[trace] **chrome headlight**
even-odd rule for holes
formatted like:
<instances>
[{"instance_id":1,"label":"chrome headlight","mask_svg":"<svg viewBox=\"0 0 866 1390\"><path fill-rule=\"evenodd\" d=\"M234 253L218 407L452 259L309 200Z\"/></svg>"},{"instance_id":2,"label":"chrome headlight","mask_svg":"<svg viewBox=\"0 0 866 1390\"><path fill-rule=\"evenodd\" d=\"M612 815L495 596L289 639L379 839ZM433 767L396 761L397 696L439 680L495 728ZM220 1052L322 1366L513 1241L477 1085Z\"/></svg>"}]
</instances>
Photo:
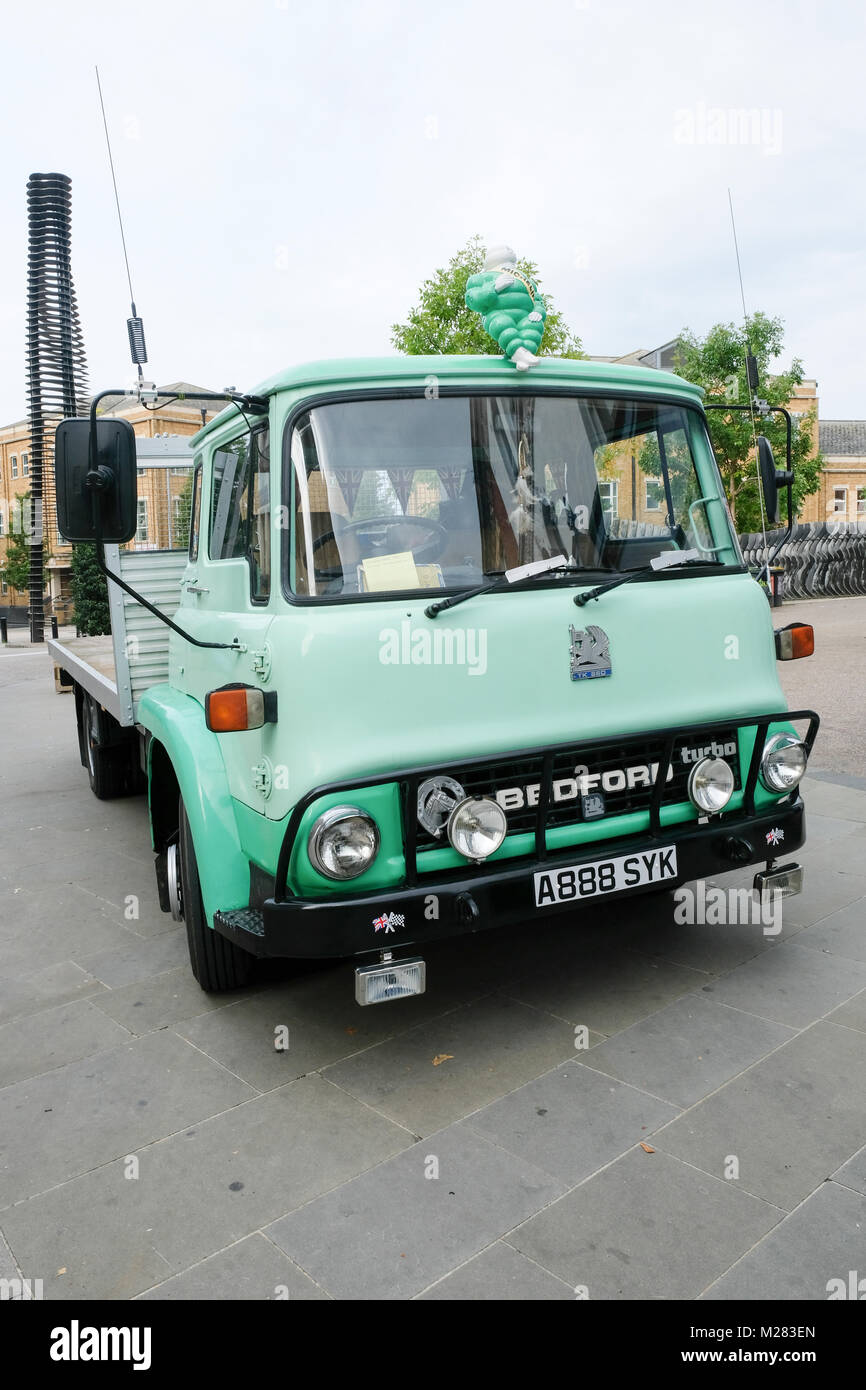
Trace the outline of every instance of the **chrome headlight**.
<instances>
[{"instance_id":1,"label":"chrome headlight","mask_svg":"<svg viewBox=\"0 0 866 1390\"><path fill-rule=\"evenodd\" d=\"M358 808L344 805L330 808L315 821L308 838L308 855L313 866L326 877L337 880L353 879L364 873L377 856L380 840L379 831L374 819Z\"/></svg>"},{"instance_id":2,"label":"chrome headlight","mask_svg":"<svg viewBox=\"0 0 866 1390\"><path fill-rule=\"evenodd\" d=\"M729 764L721 758L704 758L694 766L689 777L688 794L694 805L705 814L719 813L729 801L735 788L734 774Z\"/></svg>"},{"instance_id":3,"label":"chrome headlight","mask_svg":"<svg viewBox=\"0 0 866 1390\"><path fill-rule=\"evenodd\" d=\"M497 802L488 798L467 797L456 805L450 815L447 826L447 834L452 847L469 860L478 863L490 856L501 846L507 832L507 820L505 812Z\"/></svg>"},{"instance_id":4,"label":"chrome headlight","mask_svg":"<svg viewBox=\"0 0 866 1390\"><path fill-rule=\"evenodd\" d=\"M804 745L791 734L776 734L769 739L765 745L761 761L760 775L765 787L774 792L785 792L791 790L797 786L805 772L807 763L807 754Z\"/></svg>"}]
</instances>

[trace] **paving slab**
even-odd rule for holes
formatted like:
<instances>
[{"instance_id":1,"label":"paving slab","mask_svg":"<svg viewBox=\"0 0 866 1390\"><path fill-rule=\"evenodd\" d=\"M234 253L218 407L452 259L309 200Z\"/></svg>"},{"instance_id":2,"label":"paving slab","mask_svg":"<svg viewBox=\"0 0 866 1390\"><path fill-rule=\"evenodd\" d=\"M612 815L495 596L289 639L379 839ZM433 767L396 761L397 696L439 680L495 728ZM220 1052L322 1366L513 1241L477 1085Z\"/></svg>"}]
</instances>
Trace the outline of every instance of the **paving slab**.
<instances>
[{"instance_id":1,"label":"paving slab","mask_svg":"<svg viewBox=\"0 0 866 1390\"><path fill-rule=\"evenodd\" d=\"M116 914L95 904L93 897L73 884L58 890L51 887L25 890L15 894L14 913L6 912L0 920L0 952L3 962L3 973L9 976L30 975L49 966L69 959L77 960L111 949L125 933L116 920Z\"/></svg>"},{"instance_id":2,"label":"paving slab","mask_svg":"<svg viewBox=\"0 0 866 1390\"><path fill-rule=\"evenodd\" d=\"M573 1300L575 1295L568 1285L538 1266L507 1244L497 1241L486 1250L418 1296L420 1301L551 1301Z\"/></svg>"},{"instance_id":3,"label":"paving slab","mask_svg":"<svg viewBox=\"0 0 866 1390\"><path fill-rule=\"evenodd\" d=\"M138 1301L199 1300L217 1300L231 1303L236 1300L295 1301L327 1300L328 1296L282 1252L261 1233L255 1233L136 1297Z\"/></svg>"},{"instance_id":4,"label":"paving slab","mask_svg":"<svg viewBox=\"0 0 866 1390\"><path fill-rule=\"evenodd\" d=\"M92 999L93 1005L135 1035L141 1035L169 1027L173 1024L213 1011L230 1008L238 1002L254 994L262 986L253 985L225 994L208 994L201 989L186 963L129 985L108 989L101 985L102 992Z\"/></svg>"},{"instance_id":5,"label":"paving slab","mask_svg":"<svg viewBox=\"0 0 866 1390\"><path fill-rule=\"evenodd\" d=\"M176 1025L176 1030L207 1054L263 1091L366 1050L370 1047L448 1013L477 993L477 987L462 975L442 982L441 987L416 997L393 1001L382 1007L360 1009L354 1000L352 966L345 961L333 966L312 968L220 1013L212 1012ZM288 1046L274 1047L278 1030L284 1030L279 1039Z\"/></svg>"},{"instance_id":6,"label":"paving slab","mask_svg":"<svg viewBox=\"0 0 866 1390\"><path fill-rule=\"evenodd\" d=\"M857 1029L866 1033L866 990L863 990L828 1015L828 1021L847 1027Z\"/></svg>"},{"instance_id":7,"label":"paving slab","mask_svg":"<svg viewBox=\"0 0 866 1390\"><path fill-rule=\"evenodd\" d=\"M797 944L860 962L866 962L866 899L860 899L799 932Z\"/></svg>"},{"instance_id":8,"label":"paving slab","mask_svg":"<svg viewBox=\"0 0 866 1390\"><path fill-rule=\"evenodd\" d=\"M83 1172L238 1103L255 1092L174 1034L162 1033L144 1037L0 1090L0 1208Z\"/></svg>"},{"instance_id":9,"label":"paving slab","mask_svg":"<svg viewBox=\"0 0 866 1390\"><path fill-rule=\"evenodd\" d=\"M84 969L108 986L114 988L138 982L185 964L189 969L189 961L185 930L182 924L175 924L175 929L146 940L124 928L118 928L111 945L103 951L75 956L76 962Z\"/></svg>"},{"instance_id":10,"label":"paving slab","mask_svg":"<svg viewBox=\"0 0 866 1390\"><path fill-rule=\"evenodd\" d=\"M866 1146L864 1146L833 1174L834 1181L866 1195Z\"/></svg>"},{"instance_id":11,"label":"paving slab","mask_svg":"<svg viewBox=\"0 0 866 1390\"><path fill-rule=\"evenodd\" d=\"M463 1124L514 1155L573 1186L676 1117L677 1108L656 1097L590 1070L575 1058L528 1084L479 1111ZM593 1052L580 1054L588 1061Z\"/></svg>"},{"instance_id":12,"label":"paving slab","mask_svg":"<svg viewBox=\"0 0 866 1390\"><path fill-rule=\"evenodd\" d=\"M844 1002L866 986L866 963L809 949L800 944L801 933L795 942L781 943L752 960L741 965L703 988L717 1002L796 1028L804 1028Z\"/></svg>"},{"instance_id":13,"label":"paving slab","mask_svg":"<svg viewBox=\"0 0 866 1390\"><path fill-rule=\"evenodd\" d=\"M684 1108L694 1104L794 1035L792 1029L714 1002L704 994L689 994L594 1048L584 1059L585 1065Z\"/></svg>"},{"instance_id":14,"label":"paving slab","mask_svg":"<svg viewBox=\"0 0 866 1390\"><path fill-rule=\"evenodd\" d=\"M855 1152L862 1142L866 1092L866 1034L822 1021L799 1034L656 1134L653 1145L710 1173L722 1175L729 1155L737 1158L739 1167L738 1187L790 1211Z\"/></svg>"},{"instance_id":15,"label":"paving slab","mask_svg":"<svg viewBox=\"0 0 866 1390\"><path fill-rule=\"evenodd\" d=\"M130 1031L108 1018L88 1000L84 999L19 1019L0 1027L0 1089L9 1085L110 1049L118 1044L130 1041Z\"/></svg>"},{"instance_id":16,"label":"paving slab","mask_svg":"<svg viewBox=\"0 0 866 1390\"><path fill-rule=\"evenodd\" d=\"M12 976L0 974L0 1024L41 1012L80 998L91 997L105 991L105 986L82 968L68 959L27 974Z\"/></svg>"},{"instance_id":17,"label":"paving slab","mask_svg":"<svg viewBox=\"0 0 866 1390\"><path fill-rule=\"evenodd\" d=\"M563 1185L469 1131L450 1128L435 1134L406 1152L268 1227L265 1233L336 1299L357 1298L373 1301L411 1298L561 1194ZM427 1177L436 1162L439 1177Z\"/></svg>"},{"instance_id":18,"label":"paving slab","mask_svg":"<svg viewBox=\"0 0 866 1390\"><path fill-rule=\"evenodd\" d=\"M574 1055L574 1029L567 1023L505 997L485 997L469 1007L461 1007L325 1069L324 1075L356 1097L420 1135L429 1134L462 1117Z\"/></svg>"},{"instance_id":19,"label":"paving slab","mask_svg":"<svg viewBox=\"0 0 866 1390\"><path fill-rule=\"evenodd\" d=\"M127 1299L145 1291L319 1196L412 1144L412 1137L320 1078L313 1075L198 1123L188 1102L191 1125L161 1142L128 1146L126 1154L138 1160L138 1178L127 1177L133 1169L125 1159L104 1165L13 1207L1 1217L9 1243L20 1263L45 1275L45 1298Z\"/></svg>"},{"instance_id":20,"label":"paving slab","mask_svg":"<svg viewBox=\"0 0 866 1390\"><path fill-rule=\"evenodd\" d=\"M705 1291L702 1297L706 1300L821 1300L850 1297L851 1271L855 1288L864 1267L864 1233L866 1229L866 1195L852 1191L833 1182L826 1182ZM859 1298L866 1296L865 1278L863 1288L855 1295Z\"/></svg>"},{"instance_id":21,"label":"paving slab","mask_svg":"<svg viewBox=\"0 0 866 1390\"><path fill-rule=\"evenodd\" d=\"M740 1190L734 1183L712 1177L665 1154L633 1150L504 1238L509 1244L574 1288L585 1287L589 1300L688 1299L695 1298L783 1216L780 1210Z\"/></svg>"},{"instance_id":22,"label":"paving slab","mask_svg":"<svg viewBox=\"0 0 866 1390\"><path fill-rule=\"evenodd\" d=\"M616 946L603 950L588 943L585 948L550 956L541 967L509 989L514 998L570 1022L575 1026L583 1025L605 1035L616 1033L705 982L704 973L661 959L648 959L645 955Z\"/></svg>"}]
</instances>

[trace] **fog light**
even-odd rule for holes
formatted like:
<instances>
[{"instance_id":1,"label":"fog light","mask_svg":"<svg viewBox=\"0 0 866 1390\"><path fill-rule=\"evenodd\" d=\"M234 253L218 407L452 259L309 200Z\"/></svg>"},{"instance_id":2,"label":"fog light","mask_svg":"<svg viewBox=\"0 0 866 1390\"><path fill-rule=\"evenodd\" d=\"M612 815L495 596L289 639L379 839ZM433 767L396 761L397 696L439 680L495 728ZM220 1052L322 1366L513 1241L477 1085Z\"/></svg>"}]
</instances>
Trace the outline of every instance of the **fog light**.
<instances>
[{"instance_id":1,"label":"fog light","mask_svg":"<svg viewBox=\"0 0 866 1390\"><path fill-rule=\"evenodd\" d=\"M308 837L308 855L313 866L326 877L337 880L351 880L364 873L373 861L378 851L380 839L377 825L371 817L358 808L350 806L336 806L323 813L315 822Z\"/></svg>"},{"instance_id":2,"label":"fog light","mask_svg":"<svg viewBox=\"0 0 866 1390\"><path fill-rule=\"evenodd\" d=\"M452 847L472 862L479 863L490 856L501 846L507 831L507 820L505 812L499 804L491 799L467 797L455 806L448 820L447 834Z\"/></svg>"},{"instance_id":3,"label":"fog light","mask_svg":"<svg viewBox=\"0 0 866 1390\"><path fill-rule=\"evenodd\" d=\"M408 958L388 962L384 964L356 968L355 975L356 979L355 992L356 1000L359 1005L365 1006L426 992L426 965L422 958Z\"/></svg>"},{"instance_id":4,"label":"fog light","mask_svg":"<svg viewBox=\"0 0 866 1390\"><path fill-rule=\"evenodd\" d=\"M705 814L713 814L721 811L731 798L735 787L734 774L729 764L721 758L703 758L692 770L688 785L688 795L695 806Z\"/></svg>"},{"instance_id":5,"label":"fog light","mask_svg":"<svg viewBox=\"0 0 866 1390\"><path fill-rule=\"evenodd\" d=\"M770 791L781 792L789 791L797 786L805 772L807 763L806 749L800 741L788 734L776 734L766 743L762 757L760 774L762 782Z\"/></svg>"}]
</instances>

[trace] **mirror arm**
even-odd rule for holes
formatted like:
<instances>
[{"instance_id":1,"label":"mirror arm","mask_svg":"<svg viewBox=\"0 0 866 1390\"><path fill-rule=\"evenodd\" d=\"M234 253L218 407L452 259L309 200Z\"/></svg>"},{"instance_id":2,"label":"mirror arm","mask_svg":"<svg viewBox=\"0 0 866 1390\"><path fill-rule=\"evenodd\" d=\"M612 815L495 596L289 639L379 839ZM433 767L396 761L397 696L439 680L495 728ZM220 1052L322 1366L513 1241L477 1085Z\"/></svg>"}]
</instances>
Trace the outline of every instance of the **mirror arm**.
<instances>
[{"instance_id":1,"label":"mirror arm","mask_svg":"<svg viewBox=\"0 0 866 1390\"><path fill-rule=\"evenodd\" d=\"M92 494L93 520L97 564L103 574L177 634L196 647L239 651L244 649L237 641L231 644L203 641L194 637L181 628L171 619L128 585L121 577L108 569L105 563L103 543L101 533L101 495L114 478L110 471L99 467L97 459L96 434L97 404L108 396L126 395L126 391L106 390L93 397L90 408L89 452L89 468L86 478L86 483ZM205 399L233 399L225 395L215 396L209 393L200 393ZM261 398L242 398L252 400Z\"/></svg>"},{"instance_id":2,"label":"mirror arm","mask_svg":"<svg viewBox=\"0 0 866 1390\"><path fill-rule=\"evenodd\" d=\"M230 644L219 642L210 642L199 640L181 628L171 619L132 588L118 575L109 570L105 564L103 543L99 531L98 519L94 518L97 535L95 543L97 563L103 574L166 625L180 636L193 645L202 648L232 650L240 652L245 650L244 646L237 641ZM95 512L98 509L98 503L94 497Z\"/></svg>"}]
</instances>

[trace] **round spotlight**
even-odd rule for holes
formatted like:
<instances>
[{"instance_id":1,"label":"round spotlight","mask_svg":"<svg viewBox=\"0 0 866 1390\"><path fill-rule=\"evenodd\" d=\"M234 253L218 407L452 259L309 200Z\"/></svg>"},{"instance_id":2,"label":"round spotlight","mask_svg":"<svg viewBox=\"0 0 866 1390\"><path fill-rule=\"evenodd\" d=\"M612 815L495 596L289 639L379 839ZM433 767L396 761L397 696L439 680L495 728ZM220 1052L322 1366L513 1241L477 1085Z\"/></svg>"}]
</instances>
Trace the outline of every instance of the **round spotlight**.
<instances>
[{"instance_id":1,"label":"round spotlight","mask_svg":"<svg viewBox=\"0 0 866 1390\"><path fill-rule=\"evenodd\" d=\"M788 792L797 786L805 772L807 763L807 754L804 745L791 734L776 734L766 742L761 761L761 780L768 789L775 792Z\"/></svg>"},{"instance_id":2,"label":"round spotlight","mask_svg":"<svg viewBox=\"0 0 866 1390\"><path fill-rule=\"evenodd\" d=\"M507 820L505 812L496 801L486 798L467 797L455 806L448 820L447 834L452 847L469 860L476 863L482 862L500 847L507 833Z\"/></svg>"},{"instance_id":3,"label":"round spotlight","mask_svg":"<svg viewBox=\"0 0 866 1390\"><path fill-rule=\"evenodd\" d=\"M334 880L349 880L358 877L368 869L378 853L380 839L378 827L373 819L358 807L338 806L325 811L315 822L308 837L308 855L313 866L323 875Z\"/></svg>"},{"instance_id":4,"label":"round spotlight","mask_svg":"<svg viewBox=\"0 0 866 1390\"><path fill-rule=\"evenodd\" d=\"M694 766L690 775L688 786L688 795L695 806L705 814L714 814L719 812L726 806L732 795L735 787L734 774L729 764L721 758L704 758Z\"/></svg>"}]
</instances>

